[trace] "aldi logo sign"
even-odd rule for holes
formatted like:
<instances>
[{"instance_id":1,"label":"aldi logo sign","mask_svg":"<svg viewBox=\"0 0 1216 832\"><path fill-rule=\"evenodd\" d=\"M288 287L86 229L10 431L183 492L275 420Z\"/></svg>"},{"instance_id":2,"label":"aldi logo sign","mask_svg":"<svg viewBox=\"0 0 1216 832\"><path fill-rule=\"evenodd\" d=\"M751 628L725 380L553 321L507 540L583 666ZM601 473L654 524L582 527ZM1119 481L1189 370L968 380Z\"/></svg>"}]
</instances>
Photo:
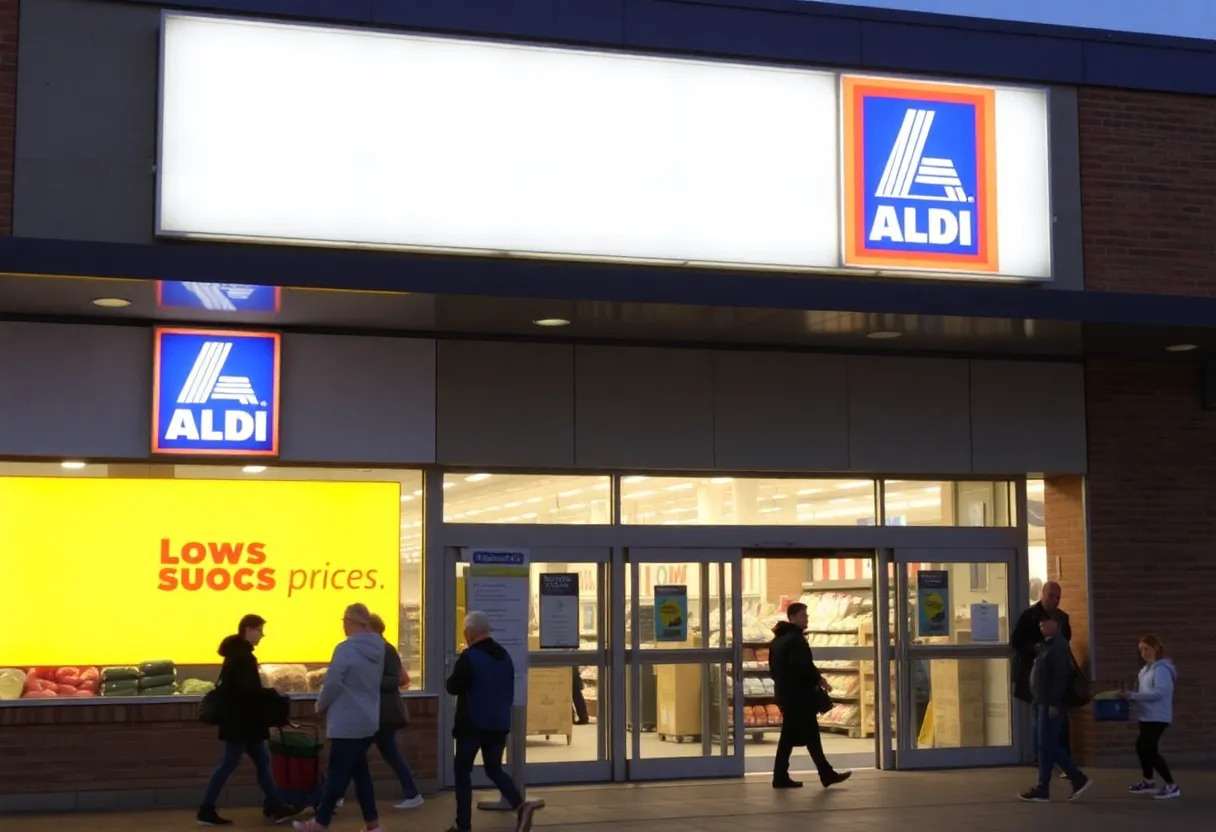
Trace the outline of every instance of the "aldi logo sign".
<instances>
[{"instance_id":1,"label":"aldi logo sign","mask_svg":"<svg viewBox=\"0 0 1216 832\"><path fill-rule=\"evenodd\" d=\"M945 272L998 272L996 179L995 92L990 88L884 79L845 75L841 79L844 236L844 265L882 269Z\"/></svg>"},{"instance_id":2,"label":"aldi logo sign","mask_svg":"<svg viewBox=\"0 0 1216 832\"><path fill-rule=\"evenodd\" d=\"M278 454L278 411L281 341L278 333L159 328L155 330L155 348L153 398L153 453L166 454L247 455L273 456Z\"/></svg>"},{"instance_id":3,"label":"aldi logo sign","mask_svg":"<svg viewBox=\"0 0 1216 832\"><path fill-rule=\"evenodd\" d=\"M157 281L157 307L164 309L191 309L222 312L238 312L279 313L281 304L281 289L277 287L243 284L178 281Z\"/></svg>"}]
</instances>

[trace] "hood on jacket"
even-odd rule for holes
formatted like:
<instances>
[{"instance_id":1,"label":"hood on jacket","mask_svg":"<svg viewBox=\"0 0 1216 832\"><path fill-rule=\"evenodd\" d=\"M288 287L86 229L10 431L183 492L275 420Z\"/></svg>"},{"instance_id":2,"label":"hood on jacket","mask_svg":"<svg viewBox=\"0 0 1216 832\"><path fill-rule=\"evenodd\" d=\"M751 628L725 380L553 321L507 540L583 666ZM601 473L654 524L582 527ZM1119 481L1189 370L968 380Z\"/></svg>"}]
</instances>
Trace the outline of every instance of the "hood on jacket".
<instances>
[{"instance_id":1,"label":"hood on jacket","mask_svg":"<svg viewBox=\"0 0 1216 832\"><path fill-rule=\"evenodd\" d=\"M369 632L365 633L356 633L348 636L345 642L360 658L369 662L378 664L384 662L386 642L379 634Z\"/></svg>"},{"instance_id":2,"label":"hood on jacket","mask_svg":"<svg viewBox=\"0 0 1216 832\"><path fill-rule=\"evenodd\" d=\"M217 651L219 655L225 658L246 654L252 654L253 650L253 645L245 638L239 634L235 634L227 637L222 641Z\"/></svg>"},{"instance_id":3,"label":"hood on jacket","mask_svg":"<svg viewBox=\"0 0 1216 832\"><path fill-rule=\"evenodd\" d=\"M1177 680L1178 674L1176 667L1170 658L1166 657L1155 661L1151 666L1154 673L1159 669L1168 671L1175 680Z\"/></svg>"},{"instance_id":4,"label":"hood on jacket","mask_svg":"<svg viewBox=\"0 0 1216 832\"><path fill-rule=\"evenodd\" d=\"M791 633L796 633L802 635L803 629L788 621L779 621L773 628L774 637L779 637Z\"/></svg>"},{"instance_id":5,"label":"hood on jacket","mask_svg":"<svg viewBox=\"0 0 1216 832\"><path fill-rule=\"evenodd\" d=\"M508 655L507 650L491 638L487 638L473 645L473 649L477 649L486 653L492 658L500 661Z\"/></svg>"}]
</instances>

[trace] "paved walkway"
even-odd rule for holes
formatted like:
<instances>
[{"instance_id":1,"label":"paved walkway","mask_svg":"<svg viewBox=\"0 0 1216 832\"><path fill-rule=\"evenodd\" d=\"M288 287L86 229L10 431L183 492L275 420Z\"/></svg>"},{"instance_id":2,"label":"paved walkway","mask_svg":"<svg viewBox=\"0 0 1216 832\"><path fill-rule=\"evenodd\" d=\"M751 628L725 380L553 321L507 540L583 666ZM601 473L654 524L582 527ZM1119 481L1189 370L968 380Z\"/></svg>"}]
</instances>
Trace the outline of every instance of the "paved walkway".
<instances>
[{"instance_id":1,"label":"paved walkway","mask_svg":"<svg viewBox=\"0 0 1216 832\"><path fill-rule=\"evenodd\" d=\"M1030 770L993 770L907 773L858 772L848 784L827 791L809 785L801 790L774 792L765 780L701 781L691 783L536 789L532 796L546 798L547 808L537 814L536 829L588 832L784 832L797 828L838 832L891 832L922 829L934 832L1021 832L1038 827L1077 832L1114 832L1149 829L1155 832L1189 832L1210 827L1216 807L1216 772L1190 772L1179 778L1186 796L1181 800L1161 801L1126 795L1125 787L1133 778L1133 772L1094 770L1095 785L1078 803L1064 803L1068 785L1061 782L1055 805L1020 804L1014 797L1030 780ZM0 817L0 832L60 832L65 829L137 832L165 832L194 828L192 814L178 811L135 814ZM452 796L444 793L428 800L422 808L403 814L386 807L382 818L387 832L446 829L452 818ZM474 829L499 830L510 828L510 819L500 813L476 812ZM360 827L357 809L351 805L332 826L338 832L356 832ZM264 826L256 811L237 810L230 813L242 828Z\"/></svg>"}]
</instances>

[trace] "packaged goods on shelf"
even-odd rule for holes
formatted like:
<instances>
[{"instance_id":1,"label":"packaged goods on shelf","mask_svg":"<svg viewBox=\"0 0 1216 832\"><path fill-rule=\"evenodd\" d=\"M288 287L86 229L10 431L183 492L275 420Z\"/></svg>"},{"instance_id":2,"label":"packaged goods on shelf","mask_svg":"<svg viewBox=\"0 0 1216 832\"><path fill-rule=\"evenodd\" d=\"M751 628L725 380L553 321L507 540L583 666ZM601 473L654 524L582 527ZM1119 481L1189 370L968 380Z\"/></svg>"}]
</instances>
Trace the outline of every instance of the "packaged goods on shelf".
<instances>
[{"instance_id":1,"label":"packaged goods on shelf","mask_svg":"<svg viewBox=\"0 0 1216 832\"><path fill-rule=\"evenodd\" d=\"M142 676L138 681L139 689L143 692L151 689L168 688L172 689L175 685L176 681L176 671L170 673L153 676ZM152 695L149 692L144 695Z\"/></svg>"},{"instance_id":2,"label":"packaged goods on shelf","mask_svg":"<svg viewBox=\"0 0 1216 832\"><path fill-rule=\"evenodd\" d=\"M327 667L315 670L306 672L307 692L320 692L326 677Z\"/></svg>"},{"instance_id":3,"label":"packaged goods on shelf","mask_svg":"<svg viewBox=\"0 0 1216 832\"><path fill-rule=\"evenodd\" d=\"M178 686L178 694L185 696L203 696L215 687L214 683L208 681L197 679L183 679Z\"/></svg>"},{"instance_id":4,"label":"packaged goods on shelf","mask_svg":"<svg viewBox=\"0 0 1216 832\"><path fill-rule=\"evenodd\" d=\"M110 682L103 683L102 688L102 695L107 697L120 696L135 696L139 694L139 679L123 679Z\"/></svg>"},{"instance_id":5,"label":"packaged goods on shelf","mask_svg":"<svg viewBox=\"0 0 1216 832\"><path fill-rule=\"evenodd\" d=\"M137 666L115 666L113 667L106 667L101 670L101 678L103 682L111 682L131 680L138 680L140 677L140 672Z\"/></svg>"},{"instance_id":6,"label":"packaged goods on shelf","mask_svg":"<svg viewBox=\"0 0 1216 832\"><path fill-rule=\"evenodd\" d=\"M27 676L25 672L15 668L0 669L0 700L15 700L20 698L24 692L25 684Z\"/></svg>"},{"instance_id":7,"label":"packaged goods on shelf","mask_svg":"<svg viewBox=\"0 0 1216 832\"><path fill-rule=\"evenodd\" d=\"M176 687L172 684L168 685L139 689L138 695L145 697L167 697L177 695Z\"/></svg>"},{"instance_id":8,"label":"packaged goods on shelf","mask_svg":"<svg viewBox=\"0 0 1216 832\"><path fill-rule=\"evenodd\" d=\"M138 670L140 677L153 677L174 676L176 672L176 667L174 661L162 659L144 662L139 665Z\"/></svg>"},{"instance_id":9,"label":"packaged goods on shelf","mask_svg":"<svg viewBox=\"0 0 1216 832\"><path fill-rule=\"evenodd\" d=\"M282 694L296 694L309 692L308 670L303 664L279 665L269 664L261 666L260 670L263 686L273 688Z\"/></svg>"}]
</instances>

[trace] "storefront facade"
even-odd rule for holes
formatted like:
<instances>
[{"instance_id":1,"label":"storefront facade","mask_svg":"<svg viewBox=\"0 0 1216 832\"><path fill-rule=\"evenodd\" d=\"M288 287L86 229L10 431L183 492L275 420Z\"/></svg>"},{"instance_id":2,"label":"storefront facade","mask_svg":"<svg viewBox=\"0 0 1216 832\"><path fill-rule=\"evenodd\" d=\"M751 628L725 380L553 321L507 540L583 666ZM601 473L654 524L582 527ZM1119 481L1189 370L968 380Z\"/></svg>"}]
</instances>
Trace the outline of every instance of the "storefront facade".
<instances>
[{"instance_id":1,"label":"storefront facade","mask_svg":"<svg viewBox=\"0 0 1216 832\"><path fill-rule=\"evenodd\" d=\"M216 749L183 682L215 679L208 652L253 598L269 620L268 681L294 694L304 716L337 631L305 613L362 599L385 616L410 675L407 753L427 786L449 784L451 701L440 693L469 601L472 552L514 552L527 563L527 741L518 747L528 784L735 776L769 767L779 720L764 670L767 633L793 600L811 607L811 641L836 690L824 743L841 764L899 769L1012 764L1028 759L1027 714L1010 696L1008 628L1047 578L1063 582L1078 656L1095 680L1123 678L1139 628L1190 643L1167 614L1125 623L1114 612L1128 541L1162 545L1159 528L1126 535L1126 483L1149 489L1161 450L1199 483L1205 475L1188 450L1202 422L1197 357L1207 354L1207 306L1146 302L1131 275L1154 257L1120 238L1120 171L1086 180L1108 157L1084 133L1132 120L1142 94L1079 88L1066 76L993 83L1019 73L847 62L826 47L750 51L692 43L716 15L803 21L805 12L703 3L684 43L607 42L601 10L564 23L380 19L339 26L163 13L155 4L30 0L20 6L21 92L11 240L0 246L0 383L22 394L0 407L0 489L9 495L9 551L37 552L0 565L29 598L59 592L81 607L100 586L129 603L8 646L0 665L29 671L22 693L49 668L87 670L173 660L174 689L99 687L100 698L30 695L0 702L0 809L190 803ZM1125 738L1078 717L1073 733L1089 758L1120 755ZM674 27L675 4L652 2L634 34ZM113 760L86 761L100 737L122 746ZM146 620L159 630L139 643L96 633L135 631ZM151 584L129 554L152 541ZM1139 430L1156 430L1157 450L1126 447ZM89 24L74 41L59 23L64 13ZM1182 292L1196 285L1184 267L1172 270ZM72 579L34 566L55 559ZM30 765L42 745L63 753ZM93 549L121 565L100 571Z\"/></svg>"}]
</instances>

